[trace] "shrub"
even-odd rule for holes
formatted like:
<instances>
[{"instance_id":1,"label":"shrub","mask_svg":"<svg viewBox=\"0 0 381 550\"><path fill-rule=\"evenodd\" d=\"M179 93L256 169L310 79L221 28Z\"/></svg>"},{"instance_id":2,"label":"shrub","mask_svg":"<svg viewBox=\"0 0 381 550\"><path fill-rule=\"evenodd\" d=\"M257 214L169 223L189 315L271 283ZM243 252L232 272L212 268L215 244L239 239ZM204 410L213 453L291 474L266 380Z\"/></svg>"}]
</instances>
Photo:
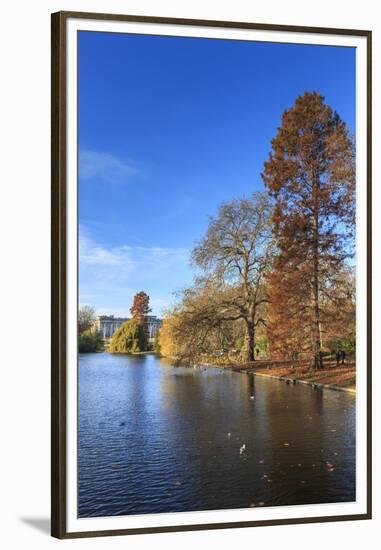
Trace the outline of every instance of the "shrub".
<instances>
[{"instance_id":1,"label":"shrub","mask_svg":"<svg viewBox=\"0 0 381 550\"><path fill-rule=\"evenodd\" d=\"M144 325L135 319L131 319L123 324L113 335L110 341L109 348L109 352L114 353L138 353L147 350L148 346L146 331Z\"/></svg>"},{"instance_id":2,"label":"shrub","mask_svg":"<svg viewBox=\"0 0 381 550\"><path fill-rule=\"evenodd\" d=\"M78 351L81 353L92 353L103 350L103 342L101 337L99 333L89 330L87 330L79 334L78 347Z\"/></svg>"},{"instance_id":3,"label":"shrub","mask_svg":"<svg viewBox=\"0 0 381 550\"><path fill-rule=\"evenodd\" d=\"M338 338L330 340L328 343L327 341L326 347L330 350L331 353L336 353L336 351L341 349L347 351L345 352L349 355L354 355L356 351L356 344L355 340L352 340L348 338Z\"/></svg>"}]
</instances>

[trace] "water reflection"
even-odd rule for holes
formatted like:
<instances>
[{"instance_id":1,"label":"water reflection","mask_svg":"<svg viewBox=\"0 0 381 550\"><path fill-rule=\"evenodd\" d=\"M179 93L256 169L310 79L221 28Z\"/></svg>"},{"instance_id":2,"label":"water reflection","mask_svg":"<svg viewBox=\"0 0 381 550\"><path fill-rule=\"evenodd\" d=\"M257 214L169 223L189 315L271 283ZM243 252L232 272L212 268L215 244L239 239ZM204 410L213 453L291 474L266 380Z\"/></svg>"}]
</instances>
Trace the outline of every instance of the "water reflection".
<instances>
[{"instance_id":1,"label":"water reflection","mask_svg":"<svg viewBox=\"0 0 381 550\"><path fill-rule=\"evenodd\" d=\"M283 382L215 369L174 367L152 355L136 357L96 354L80 356L79 397L79 509L81 517L248 507L255 505L277 505L353 501L355 497L355 401L352 395L331 391L315 390L308 386L288 385Z\"/></svg>"}]
</instances>

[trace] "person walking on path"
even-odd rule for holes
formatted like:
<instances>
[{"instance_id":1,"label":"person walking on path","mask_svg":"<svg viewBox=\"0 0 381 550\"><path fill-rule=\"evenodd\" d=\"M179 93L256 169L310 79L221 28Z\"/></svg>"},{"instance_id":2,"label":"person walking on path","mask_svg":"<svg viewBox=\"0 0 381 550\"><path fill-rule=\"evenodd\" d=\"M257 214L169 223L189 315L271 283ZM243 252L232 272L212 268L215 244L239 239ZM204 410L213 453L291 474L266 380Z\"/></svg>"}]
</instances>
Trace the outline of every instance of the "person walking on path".
<instances>
[{"instance_id":1,"label":"person walking on path","mask_svg":"<svg viewBox=\"0 0 381 550\"><path fill-rule=\"evenodd\" d=\"M341 356L341 351L338 350L336 354L336 366L338 367L340 362Z\"/></svg>"},{"instance_id":2,"label":"person walking on path","mask_svg":"<svg viewBox=\"0 0 381 550\"><path fill-rule=\"evenodd\" d=\"M341 350L341 364L344 365L345 363L346 356L346 352L343 350Z\"/></svg>"}]
</instances>

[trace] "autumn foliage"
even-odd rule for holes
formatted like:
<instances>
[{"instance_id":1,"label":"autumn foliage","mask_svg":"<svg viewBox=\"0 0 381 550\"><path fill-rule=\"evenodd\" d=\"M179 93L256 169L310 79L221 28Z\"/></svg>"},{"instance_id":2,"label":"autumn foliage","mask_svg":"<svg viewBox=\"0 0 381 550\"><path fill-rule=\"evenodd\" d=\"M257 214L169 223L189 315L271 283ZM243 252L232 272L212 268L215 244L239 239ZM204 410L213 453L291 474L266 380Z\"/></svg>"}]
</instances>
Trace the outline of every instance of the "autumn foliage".
<instances>
[{"instance_id":1,"label":"autumn foliage","mask_svg":"<svg viewBox=\"0 0 381 550\"><path fill-rule=\"evenodd\" d=\"M250 198L242 197L221 205L215 218L211 218L205 236L194 249L192 257L201 274L193 286L183 292L177 305L168 315L160 332L159 343L163 354L185 358L189 362L216 360L217 356L234 356L244 362L255 360L259 340L263 353L282 358L305 356L314 368L321 368L323 353L344 342L355 343L355 285L353 267L355 219L355 159L354 144L346 126L337 113L324 102L324 97L313 91L297 98L294 105L283 113L280 127L271 143L272 147L262 175L266 191L254 193Z\"/></svg>"},{"instance_id":2,"label":"autumn foliage","mask_svg":"<svg viewBox=\"0 0 381 550\"><path fill-rule=\"evenodd\" d=\"M302 350L311 352L316 367L321 366L322 334L327 328L328 313L337 299L337 276L346 268L346 261L353 255L352 244L354 217L355 170L353 144L345 124L317 93L305 94L297 99L294 106L283 114L281 126L272 142L272 151L263 171L264 183L275 202L273 225L278 251L272 272L268 278L268 289L271 306L271 324L269 328L269 339L274 350L281 351Z\"/></svg>"},{"instance_id":3,"label":"autumn foliage","mask_svg":"<svg viewBox=\"0 0 381 550\"><path fill-rule=\"evenodd\" d=\"M203 272L192 287L183 291L180 303L168 316L160 333L159 343L163 354L167 349L176 350L176 356L190 362L206 360L208 356L228 358L233 353L239 355L242 361L253 361L255 357L255 339L265 324L266 305L267 301L265 285L266 276L271 268L272 256L274 250L271 225L272 206L267 193L257 192L249 198L236 199L221 205L215 218L211 218L206 234L193 250L192 258L195 264ZM167 345L169 337L173 342Z\"/></svg>"},{"instance_id":4,"label":"autumn foliage","mask_svg":"<svg viewBox=\"0 0 381 550\"><path fill-rule=\"evenodd\" d=\"M134 296L133 304L130 310L132 317L140 323L144 322L145 318L149 314L151 310L149 304L150 299L148 295L143 291L141 291Z\"/></svg>"}]
</instances>

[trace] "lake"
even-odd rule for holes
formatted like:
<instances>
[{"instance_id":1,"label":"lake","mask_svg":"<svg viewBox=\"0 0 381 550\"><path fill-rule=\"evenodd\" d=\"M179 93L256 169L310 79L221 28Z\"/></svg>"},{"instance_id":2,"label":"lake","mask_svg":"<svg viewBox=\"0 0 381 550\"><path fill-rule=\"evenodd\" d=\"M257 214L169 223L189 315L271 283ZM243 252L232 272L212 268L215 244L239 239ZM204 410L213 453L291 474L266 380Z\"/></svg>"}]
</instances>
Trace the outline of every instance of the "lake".
<instances>
[{"instance_id":1,"label":"lake","mask_svg":"<svg viewBox=\"0 0 381 550\"><path fill-rule=\"evenodd\" d=\"M317 389L301 384L289 385L281 381L213 368L194 368L174 367L169 362L154 355L129 356L99 353L79 355L79 517L88 517L270 506L355 501L355 396L345 392Z\"/></svg>"}]
</instances>

